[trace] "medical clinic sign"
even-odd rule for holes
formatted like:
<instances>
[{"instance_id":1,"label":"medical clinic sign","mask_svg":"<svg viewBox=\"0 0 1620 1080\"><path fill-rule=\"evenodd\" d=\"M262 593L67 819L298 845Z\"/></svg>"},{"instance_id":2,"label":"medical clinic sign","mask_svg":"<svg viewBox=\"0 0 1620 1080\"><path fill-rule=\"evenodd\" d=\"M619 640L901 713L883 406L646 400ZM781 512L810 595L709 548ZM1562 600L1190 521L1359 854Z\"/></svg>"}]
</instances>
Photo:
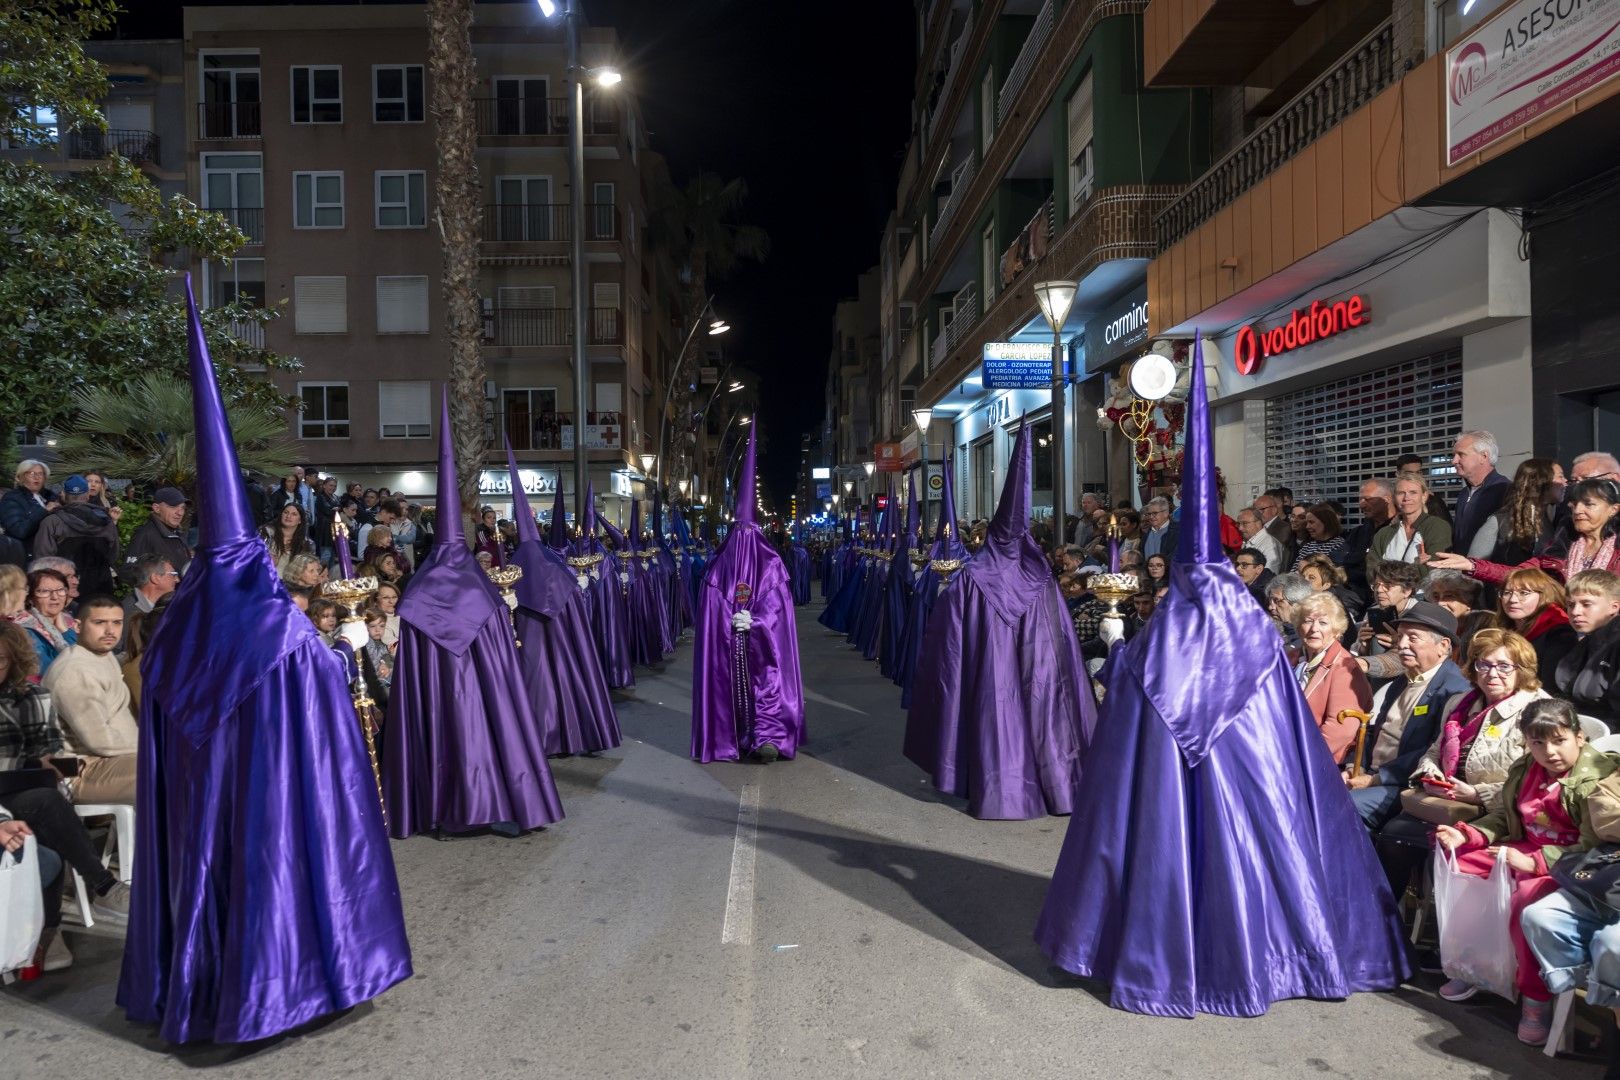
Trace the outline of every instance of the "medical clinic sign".
<instances>
[{"instance_id":1,"label":"medical clinic sign","mask_svg":"<svg viewBox=\"0 0 1620 1080\"><path fill-rule=\"evenodd\" d=\"M1245 375L1253 374L1264 360L1328 338L1371 321L1370 310L1363 296L1355 295L1343 300L1330 303L1314 299L1309 306L1293 311L1286 323L1265 330L1248 324L1238 331L1234 344L1234 363L1238 373Z\"/></svg>"},{"instance_id":2,"label":"medical clinic sign","mask_svg":"<svg viewBox=\"0 0 1620 1080\"><path fill-rule=\"evenodd\" d=\"M1613 78L1620 70L1620 0L1520 0L1509 5L1458 42L1446 55L1447 164L1452 165L1537 119L1540 115Z\"/></svg>"}]
</instances>

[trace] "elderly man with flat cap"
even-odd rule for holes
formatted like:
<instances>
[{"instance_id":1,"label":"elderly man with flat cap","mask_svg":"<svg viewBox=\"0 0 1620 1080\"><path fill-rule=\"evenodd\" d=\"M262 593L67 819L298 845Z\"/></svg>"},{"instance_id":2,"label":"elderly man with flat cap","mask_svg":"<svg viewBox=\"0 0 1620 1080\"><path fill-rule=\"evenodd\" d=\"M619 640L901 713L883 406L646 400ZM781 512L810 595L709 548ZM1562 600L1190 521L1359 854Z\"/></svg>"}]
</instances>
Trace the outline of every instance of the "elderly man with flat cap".
<instances>
[{"instance_id":1,"label":"elderly man with flat cap","mask_svg":"<svg viewBox=\"0 0 1620 1080\"><path fill-rule=\"evenodd\" d=\"M1445 706L1451 696L1469 691L1472 686L1452 658L1459 653L1456 617L1434 603L1418 602L1403 612L1395 628L1395 645L1404 673L1380 689L1374 699L1368 732L1361 751L1359 774L1345 780L1363 822L1374 832L1400 811L1400 793L1423 755L1439 734Z\"/></svg>"}]
</instances>

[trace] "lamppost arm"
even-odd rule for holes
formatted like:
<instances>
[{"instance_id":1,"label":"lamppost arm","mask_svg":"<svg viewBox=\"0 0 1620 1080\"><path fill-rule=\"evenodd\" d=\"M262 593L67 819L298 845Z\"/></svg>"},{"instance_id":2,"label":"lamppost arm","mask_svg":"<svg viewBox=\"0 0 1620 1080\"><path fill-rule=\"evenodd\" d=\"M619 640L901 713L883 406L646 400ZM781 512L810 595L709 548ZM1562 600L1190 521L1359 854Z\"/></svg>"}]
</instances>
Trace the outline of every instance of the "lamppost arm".
<instances>
[{"instance_id":1,"label":"lamppost arm","mask_svg":"<svg viewBox=\"0 0 1620 1080\"><path fill-rule=\"evenodd\" d=\"M702 325L703 315L711 308L714 297L711 293L696 314L692 325L672 366L669 379L662 397L660 408L660 429L658 447L658 462L657 479L660 490L665 490L664 478L665 474L666 449L665 444L668 427L668 406L675 382L682 370L685 352L689 347L699 326Z\"/></svg>"}]
</instances>

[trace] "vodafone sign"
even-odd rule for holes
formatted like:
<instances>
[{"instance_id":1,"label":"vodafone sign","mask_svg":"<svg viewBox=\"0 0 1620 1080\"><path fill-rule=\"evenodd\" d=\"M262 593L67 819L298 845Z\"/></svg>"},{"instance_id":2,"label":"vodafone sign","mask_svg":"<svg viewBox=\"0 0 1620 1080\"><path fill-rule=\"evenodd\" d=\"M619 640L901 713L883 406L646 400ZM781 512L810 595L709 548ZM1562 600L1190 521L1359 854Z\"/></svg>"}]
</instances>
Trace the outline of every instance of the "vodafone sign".
<instances>
[{"instance_id":1,"label":"vodafone sign","mask_svg":"<svg viewBox=\"0 0 1620 1080\"><path fill-rule=\"evenodd\" d=\"M1347 299L1330 303L1314 299L1308 307L1294 310L1285 324L1262 330L1253 325L1246 325L1239 330L1234 345L1234 363L1239 374L1248 375L1256 371L1264 360L1328 338L1371 321L1370 309L1363 296L1355 295Z\"/></svg>"}]
</instances>

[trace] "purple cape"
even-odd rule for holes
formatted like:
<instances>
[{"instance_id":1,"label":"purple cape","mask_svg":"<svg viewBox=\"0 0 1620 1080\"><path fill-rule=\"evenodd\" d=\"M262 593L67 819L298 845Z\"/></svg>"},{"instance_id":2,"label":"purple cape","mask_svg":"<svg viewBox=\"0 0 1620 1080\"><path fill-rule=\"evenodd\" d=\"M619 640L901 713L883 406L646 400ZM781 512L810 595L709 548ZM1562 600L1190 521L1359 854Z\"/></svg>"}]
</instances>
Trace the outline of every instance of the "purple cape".
<instances>
[{"instance_id":1,"label":"purple cape","mask_svg":"<svg viewBox=\"0 0 1620 1080\"><path fill-rule=\"evenodd\" d=\"M809 604L812 594L812 561L808 551L801 544L794 542L790 548L793 564L791 570L791 585L795 605Z\"/></svg>"},{"instance_id":2,"label":"purple cape","mask_svg":"<svg viewBox=\"0 0 1620 1080\"><path fill-rule=\"evenodd\" d=\"M1071 812L1077 775L1080 740L1094 723L1095 705L1081 662L1070 616L1039 548L1027 530L1030 442L1028 425L1021 426L1002 500L983 550L956 574L956 582L935 600L915 679L905 741L906 757L930 773L937 788L967 799L969 813L980 818L1019 819Z\"/></svg>"},{"instance_id":3,"label":"purple cape","mask_svg":"<svg viewBox=\"0 0 1620 1080\"><path fill-rule=\"evenodd\" d=\"M412 973L398 886L361 730L346 684L342 661L292 602L248 520L234 449L187 281L198 462L199 549L140 665L144 682L137 767L136 873L117 999L132 1021L155 1023L166 1042L261 1040L374 997Z\"/></svg>"},{"instance_id":4,"label":"purple cape","mask_svg":"<svg viewBox=\"0 0 1620 1080\"><path fill-rule=\"evenodd\" d=\"M546 761L542 730L527 694L506 605L463 539L447 408L442 406L437 537L399 606L400 634L390 695L383 780L391 834L400 838L427 831L463 832L504 821L528 830L556 822L564 816Z\"/></svg>"},{"instance_id":5,"label":"purple cape","mask_svg":"<svg viewBox=\"0 0 1620 1080\"><path fill-rule=\"evenodd\" d=\"M1341 998L1355 991L1394 989L1408 972L1399 916L1373 849L1284 653L1281 638L1222 555L1201 350L1195 347L1183 480L1182 531L1166 597L1143 628L1109 659L1104 716L1086 748L1072 817L1034 937L1052 961L1066 970L1109 982L1115 1007L1156 1015L1190 1017L1199 1011L1234 1016L1260 1015L1275 1001L1292 997Z\"/></svg>"},{"instance_id":6,"label":"purple cape","mask_svg":"<svg viewBox=\"0 0 1620 1080\"><path fill-rule=\"evenodd\" d=\"M585 595L593 636L601 666L610 687L619 688L635 685L634 672L626 626L628 615L627 599L618 577L618 561L595 534L593 521L590 531L584 534L575 542L572 558L602 557L590 567L570 566L576 576L585 575L588 582Z\"/></svg>"}]
</instances>

